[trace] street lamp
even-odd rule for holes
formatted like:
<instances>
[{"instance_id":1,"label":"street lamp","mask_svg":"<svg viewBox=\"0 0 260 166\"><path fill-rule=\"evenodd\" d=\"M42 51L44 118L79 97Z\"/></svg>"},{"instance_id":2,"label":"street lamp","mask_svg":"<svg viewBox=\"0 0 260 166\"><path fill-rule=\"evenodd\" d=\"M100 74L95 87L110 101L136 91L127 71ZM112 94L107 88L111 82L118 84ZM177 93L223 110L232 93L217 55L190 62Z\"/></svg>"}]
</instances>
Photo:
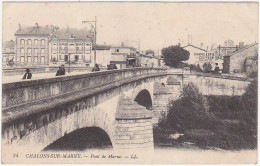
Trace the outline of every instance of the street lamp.
<instances>
[{"instance_id":1,"label":"street lamp","mask_svg":"<svg viewBox=\"0 0 260 166\"><path fill-rule=\"evenodd\" d=\"M69 58L68 56L69 59L69 66L68 73L70 73L70 57L71 53L68 53Z\"/></svg>"},{"instance_id":2,"label":"street lamp","mask_svg":"<svg viewBox=\"0 0 260 166\"><path fill-rule=\"evenodd\" d=\"M91 25L94 30L95 42L94 41L95 45L94 43L95 47L94 52L95 50L94 55L94 66L96 63L96 33L97 35L96 29L97 19L95 15L95 21L82 21L83 24L88 23ZM91 23L95 23L95 27L93 24Z\"/></svg>"}]
</instances>

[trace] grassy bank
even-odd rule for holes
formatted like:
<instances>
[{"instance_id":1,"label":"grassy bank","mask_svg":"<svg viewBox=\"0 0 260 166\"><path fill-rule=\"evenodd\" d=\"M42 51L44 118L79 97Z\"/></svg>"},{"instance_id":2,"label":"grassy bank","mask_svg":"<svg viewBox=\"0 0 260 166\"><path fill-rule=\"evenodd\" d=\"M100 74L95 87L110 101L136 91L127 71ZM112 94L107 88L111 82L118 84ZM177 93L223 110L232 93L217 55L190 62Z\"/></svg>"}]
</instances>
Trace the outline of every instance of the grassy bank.
<instances>
[{"instance_id":1,"label":"grassy bank","mask_svg":"<svg viewBox=\"0 0 260 166\"><path fill-rule=\"evenodd\" d=\"M245 94L241 96L203 96L195 85L191 83L184 87L182 98L169 103L169 114L160 120L158 127L154 128L154 137L155 145L165 145L178 147L186 142L190 142L201 148L219 148L228 150L255 149L257 146L257 81L253 81L248 87ZM185 134L177 138L173 137L177 133Z\"/></svg>"}]
</instances>

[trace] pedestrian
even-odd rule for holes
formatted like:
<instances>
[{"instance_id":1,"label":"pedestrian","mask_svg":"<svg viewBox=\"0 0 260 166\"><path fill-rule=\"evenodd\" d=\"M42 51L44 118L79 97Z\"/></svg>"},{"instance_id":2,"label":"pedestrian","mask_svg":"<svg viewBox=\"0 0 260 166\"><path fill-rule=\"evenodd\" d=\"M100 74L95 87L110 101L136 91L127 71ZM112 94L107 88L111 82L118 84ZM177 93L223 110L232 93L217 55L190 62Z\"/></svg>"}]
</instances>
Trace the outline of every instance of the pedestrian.
<instances>
[{"instance_id":1,"label":"pedestrian","mask_svg":"<svg viewBox=\"0 0 260 166\"><path fill-rule=\"evenodd\" d=\"M63 66L59 66L59 70L57 71L56 76L58 76L65 75L64 70L62 67Z\"/></svg>"},{"instance_id":2,"label":"pedestrian","mask_svg":"<svg viewBox=\"0 0 260 166\"><path fill-rule=\"evenodd\" d=\"M62 75L65 75L65 69L64 64L61 65L62 69Z\"/></svg>"},{"instance_id":3,"label":"pedestrian","mask_svg":"<svg viewBox=\"0 0 260 166\"><path fill-rule=\"evenodd\" d=\"M98 64L95 64L94 69L93 67L92 72L99 71L100 71L99 66Z\"/></svg>"},{"instance_id":4,"label":"pedestrian","mask_svg":"<svg viewBox=\"0 0 260 166\"><path fill-rule=\"evenodd\" d=\"M112 64L113 68L112 66L113 69L117 69L117 68L116 64Z\"/></svg>"},{"instance_id":5,"label":"pedestrian","mask_svg":"<svg viewBox=\"0 0 260 166\"><path fill-rule=\"evenodd\" d=\"M23 79L31 79L32 77L32 72L31 74L29 67L28 69L27 67L26 72L23 77Z\"/></svg>"}]
</instances>

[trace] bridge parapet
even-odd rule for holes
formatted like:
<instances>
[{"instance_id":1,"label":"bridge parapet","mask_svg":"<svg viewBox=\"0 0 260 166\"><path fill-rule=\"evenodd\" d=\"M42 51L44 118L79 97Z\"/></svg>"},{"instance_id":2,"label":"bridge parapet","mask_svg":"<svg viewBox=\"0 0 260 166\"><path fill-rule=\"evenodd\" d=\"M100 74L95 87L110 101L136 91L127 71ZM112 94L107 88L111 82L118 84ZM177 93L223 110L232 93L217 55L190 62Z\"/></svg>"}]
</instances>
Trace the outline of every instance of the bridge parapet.
<instances>
[{"instance_id":1,"label":"bridge parapet","mask_svg":"<svg viewBox=\"0 0 260 166\"><path fill-rule=\"evenodd\" d=\"M27 107L28 105L37 107L40 101L45 107L58 98L64 100L69 96L79 97L79 94L87 96L89 91L95 88L98 93L104 86L110 86L110 84L116 84L121 81L127 81L131 79L140 78L147 76L154 76L162 74L167 73L166 69L154 68L130 68L132 69L114 70L99 72L69 76L63 76L52 78L36 80L29 80L18 82L3 84L2 89L2 102L3 116L5 116L5 113L8 114L6 110L9 112L13 110L20 110L16 108L22 108L26 105ZM38 107L34 109L39 109Z\"/></svg>"}]
</instances>

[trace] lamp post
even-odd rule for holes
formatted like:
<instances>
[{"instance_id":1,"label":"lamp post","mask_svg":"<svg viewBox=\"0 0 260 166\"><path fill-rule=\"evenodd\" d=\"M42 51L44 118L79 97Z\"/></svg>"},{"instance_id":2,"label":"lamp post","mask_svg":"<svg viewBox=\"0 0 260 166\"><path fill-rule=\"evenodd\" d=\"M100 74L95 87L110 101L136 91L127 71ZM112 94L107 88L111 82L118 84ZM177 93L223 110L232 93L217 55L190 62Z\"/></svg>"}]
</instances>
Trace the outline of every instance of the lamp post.
<instances>
[{"instance_id":1,"label":"lamp post","mask_svg":"<svg viewBox=\"0 0 260 166\"><path fill-rule=\"evenodd\" d=\"M71 53L68 54L69 58L68 56L69 60L69 66L68 73L70 73L70 57Z\"/></svg>"},{"instance_id":2,"label":"lamp post","mask_svg":"<svg viewBox=\"0 0 260 166\"><path fill-rule=\"evenodd\" d=\"M96 39L97 31L96 30L97 22L97 18L95 15L95 21L82 21L83 24L88 23L91 25L94 30L94 37L95 35L94 43L94 47L95 45L94 50L94 66L96 63L96 41L97 37ZM93 24L91 23L95 23L95 27Z\"/></svg>"}]
</instances>

